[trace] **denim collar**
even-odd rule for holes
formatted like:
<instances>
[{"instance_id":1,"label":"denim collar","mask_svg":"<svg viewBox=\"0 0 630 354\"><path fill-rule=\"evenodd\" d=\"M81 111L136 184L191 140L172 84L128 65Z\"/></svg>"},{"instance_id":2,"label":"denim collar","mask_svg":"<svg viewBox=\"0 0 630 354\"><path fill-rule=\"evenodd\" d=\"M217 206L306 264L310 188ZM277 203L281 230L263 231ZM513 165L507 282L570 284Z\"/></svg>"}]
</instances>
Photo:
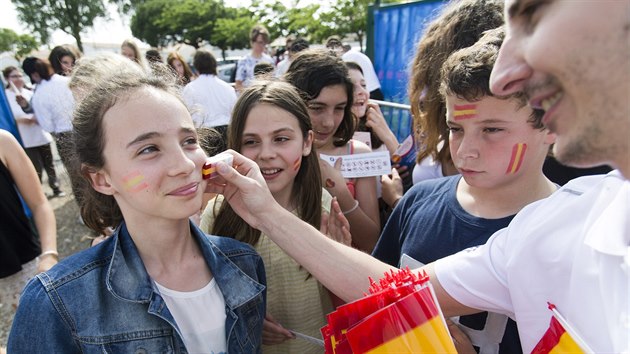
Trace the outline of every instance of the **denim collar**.
<instances>
[{"instance_id":1,"label":"denim collar","mask_svg":"<svg viewBox=\"0 0 630 354\"><path fill-rule=\"evenodd\" d=\"M124 221L117 229L113 236L114 240L114 249L107 273L106 283L108 291L114 296L126 301L142 303L150 302L155 291L150 277L139 255L137 248L129 234ZM264 291L265 287L251 278L238 267L227 255L193 224L191 222L191 234L197 241L214 278L224 297L226 306L233 310L243 305ZM227 251L232 257L240 252L244 252L242 248Z\"/></svg>"}]
</instances>

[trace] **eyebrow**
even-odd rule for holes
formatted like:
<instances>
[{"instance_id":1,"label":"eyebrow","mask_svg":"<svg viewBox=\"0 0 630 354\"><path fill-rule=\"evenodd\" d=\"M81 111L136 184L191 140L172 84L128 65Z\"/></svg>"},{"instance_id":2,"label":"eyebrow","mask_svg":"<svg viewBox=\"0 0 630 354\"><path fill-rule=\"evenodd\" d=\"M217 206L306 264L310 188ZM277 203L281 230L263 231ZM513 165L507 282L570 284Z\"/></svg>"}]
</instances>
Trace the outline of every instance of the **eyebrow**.
<instances>
[{"instance_id":1,"label":"eyebrow","mask_svg":"<svg viewBox=\"0 0 630 354\"><path fill-rule=\"evenodd\" d=\"M128 148L132 146L140 143L150 139L157 138L162 136L162 134L157 132L147 132L149 133L145 133L138 136L129 143L127 145ZM180 133L196 134L196 130L188 127L183 127L180 129Z\"/></svg>"},{"instance_id":2,"label":"eyebrow","mask_svg":"<svg viewBox=\"0 0 630 354\"><path fill-rule=\"evenodd\" d=\"M280 128L273 131L272 134L275 134L287 131L290 132L294 132L296 131L292 128L288 127L282 127L284 128ZM244 133L243 136L257 136L260 134L254 133Z\"/></svg>"}]
</instances>

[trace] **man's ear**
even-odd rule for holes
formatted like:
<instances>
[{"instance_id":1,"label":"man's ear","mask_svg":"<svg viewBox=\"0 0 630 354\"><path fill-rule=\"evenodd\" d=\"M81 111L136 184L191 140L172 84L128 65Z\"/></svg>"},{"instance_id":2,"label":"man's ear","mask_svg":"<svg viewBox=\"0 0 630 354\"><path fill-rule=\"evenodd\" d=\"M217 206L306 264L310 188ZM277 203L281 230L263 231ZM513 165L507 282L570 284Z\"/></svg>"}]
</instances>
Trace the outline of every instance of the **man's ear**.
<instances>
[{"instance_id":1,"label":"man's ear","mask_svg":"<svg viewBox=\"0 0 630 354\"><path fill-rule=\"evenodd\" d=\"M108 174L102 169L99 170L83 165L81 170L84 175L88 178L93 189L98 192L102 194L109 195L113 195L115 191L110 182Z\"/></svg>"},{"instance_id":2,"label":"man's ear","mask_svg":"<svg viewBox=\"0 0 630 354\"><path fill-rule=\"evenodd\" d=\"M304 141L302 155L304 156L308 156L311 152L314 138L314 134L312 130L309 130L307 136Z\"/></svg>"}]
</instances>

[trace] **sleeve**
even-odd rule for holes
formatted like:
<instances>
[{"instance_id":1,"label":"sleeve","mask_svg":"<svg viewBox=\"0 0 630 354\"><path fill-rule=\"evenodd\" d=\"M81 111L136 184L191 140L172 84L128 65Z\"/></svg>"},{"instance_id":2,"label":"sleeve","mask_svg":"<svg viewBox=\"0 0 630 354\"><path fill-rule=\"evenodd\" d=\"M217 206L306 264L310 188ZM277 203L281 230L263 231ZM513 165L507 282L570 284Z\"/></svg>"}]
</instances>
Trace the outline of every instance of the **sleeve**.
<instances>
[{"instance_id":1,"label":"sleeve","mask_svg":"<svg viewBox=\"0 0 630 354\"><path fill-rule=\"evenodd\" d=\"M27 285L20 299L20 304L14 319L8 340L8 353L81 353L80 348L74 340L71 329L67 321L62 318L38 277L34 277Z\"/></svg>"},{"instance_id":2,"label":"sleeve","mask_svg":"<svg viewBox=\"0 0 630 354\"><path fill-rule=\"evenodd\" d=\"M385 225L377 243L372 253L372 256L388 264L396 267L399 265L401 254L401 249L405 236L401 231L401 227L405 221L403 217L406 213L407 207L408 194L407 193L394 209Z\"/></svg>"},{"instance_id":3,"label":"sleeve","mask_svg":"<svg viewBox=\"0 0 630 354\"><path fill-rule=\"evenodd\" d=\"M509 227L498 231L483 245L467 249L436 261L433 266L438 280L447 293L463 305L482 310L504 314L513 317L513 308L508 287L506 267L509 260L506 250Z\"/></svg>"}]
</instances>

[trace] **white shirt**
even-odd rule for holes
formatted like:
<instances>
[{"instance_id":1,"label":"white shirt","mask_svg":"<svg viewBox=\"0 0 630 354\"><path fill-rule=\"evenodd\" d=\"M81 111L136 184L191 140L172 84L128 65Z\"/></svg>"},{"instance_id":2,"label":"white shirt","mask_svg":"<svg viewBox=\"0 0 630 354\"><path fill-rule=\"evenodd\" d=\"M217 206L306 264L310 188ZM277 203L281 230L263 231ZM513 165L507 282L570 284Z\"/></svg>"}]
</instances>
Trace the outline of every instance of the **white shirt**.
<instances>
[{"instance_id":1,"label":"white shirt","mask_svg":"<svg viewBox=\"0 0 630 354\"><path fill-rule=\"evenodd\" d=\"M227 344L225 328L226 315L224 298L214 278L207 285L198 290L190 292L181 292L169 289L155 282L158 289L176 323L188 353L227 353Z\"/></svg>"},{"instance_id":2,"label":"white shirt","mask_svg":"<svg viewBox=\"0 0 630 354\"><path fill-rule=\"evenodd\" d=\"M44 130L53 133L57 133L68 132L72 130L72 116L74 108L74 98L68 86L69 78L55 74L48 80L43 80L36 86L31 103L34 113L37 118L40 125Z\"/></svg>"},{"instance_id":3,"label":"white shirt","mask_svg":"<svg viewBox=\"0 0 630 354\"><path fill-rule=\"evenodd\" d=\"M291 62L287 57L281 61L277 64L276 69L274 76L277 78L279 78L287 72L289 67L290 67Z\"/></svg>"},{"instance_id":4,"label":"white shirt","mask_svg":"<svg viewBox=\"0 0 630 354\"><path fill-rule=\"evenodd\" d=\"M34 115L30 113L25 113L16 101L16 94L8 88L5 93L15 119L21 118L22 119L27 119L34 120L36 124L27 124L17 123L17 125L24 147L29 148L41 146L49 144L52 140L52 136L48 132L44 131L37 121ZM30 90L23 89L19 91L27 101L30 100L33 94Z\"/></svg>"},{"instance_id":5,"label":"white shirt","mask_svg":"<svg viewBox=\"0 0 630 354\"><path fill-rule=\"evenodd\" d=\"M421 160L420 163L417 163L412 172L412 180L414 185L422 181L444 177L441 164L433 159L430 155Z\"/></svg>"},{"instance_id":6,"label":"white shirt","mask_svg":"<svg viewBox=\"0 0 630 354\"><path fill-rule=\"evenodd\" d=\"M196 79L185 86L182 93L184 99L188 108L191 112L196 127L212 127L225 125L229 124L233 107L237 98L235 91L231 86L214 75L203 74Z\"/></svg>"},{"instance_id":7,"label":"white shirt","mask_svg":"<svg viewBox=\"0 0 630 354\"><path fill-rule=\"evenodd\" d=\"M381 87L380 82L374 68L372 63L369 57L359 51L354 50L350 50L342 55L342 59L347 62L349 61L357 63L362 69L366 84L367 91L371 92Z\"/></svg>"},{"instance_id":8,"label":"white shirt","mask_svg":"<svg viewBox=\"0 0 630 354\"><path fill-rule=\"evenodd\" d=\"M469 307L506 314L517 321L523 350L526 354L532 350L549 326L552 313L547 307L547 302L553 303L585 342L597 353L627 353L630 349L629 327L630 291L630 183L616 170L605 176L589 176L573 180L546 199L533 203L520 211L508 227L495 233L484 246L464 251L435 262L436 275L444 289L456 300Z\"/></svg>"}]
</instances>

